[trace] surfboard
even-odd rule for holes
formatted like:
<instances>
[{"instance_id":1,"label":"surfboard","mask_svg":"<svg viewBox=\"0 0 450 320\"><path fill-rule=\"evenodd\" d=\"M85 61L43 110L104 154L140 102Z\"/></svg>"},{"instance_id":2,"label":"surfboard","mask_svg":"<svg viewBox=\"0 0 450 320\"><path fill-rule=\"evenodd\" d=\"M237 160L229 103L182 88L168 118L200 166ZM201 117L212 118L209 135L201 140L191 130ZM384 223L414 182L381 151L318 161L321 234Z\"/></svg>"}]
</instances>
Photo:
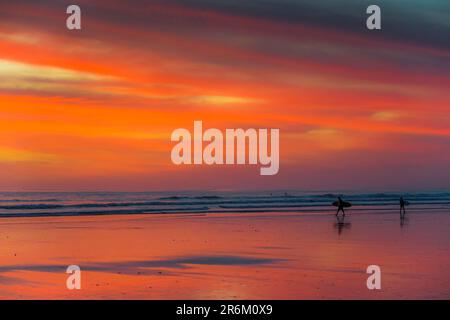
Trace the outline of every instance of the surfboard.
<instances>
[{"instance_id":1,"label":"surfboard","mask_svg":"<svg viewBox=\"0 0 450 320\"><path fill-rule=\"evenodd\" d=\"M347 208L351 207L351 203L346 201L343 201L343 205L346 209ZM339 202L338 201L334 201L332 204L332 205L337 207L339 206Z\"/></svg>"},{"instance_id":2,"label":"surfboard","mask_svg":"<svg viewBox=\"0 0 450 320\"><path fill-rule=\"evenodd\" d=\"M410 204L409 201L404 201L404 205L407 206Z\"/></svg>"}]
</instances>

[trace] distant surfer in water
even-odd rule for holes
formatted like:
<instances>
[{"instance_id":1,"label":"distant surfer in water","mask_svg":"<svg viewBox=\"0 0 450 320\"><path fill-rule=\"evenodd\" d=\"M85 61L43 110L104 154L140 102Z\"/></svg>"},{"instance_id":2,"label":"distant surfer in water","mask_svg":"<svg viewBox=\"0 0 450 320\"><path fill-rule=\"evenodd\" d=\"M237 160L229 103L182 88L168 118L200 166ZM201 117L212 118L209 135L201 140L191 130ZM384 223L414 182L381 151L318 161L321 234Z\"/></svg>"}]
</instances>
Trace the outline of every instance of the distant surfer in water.
<instances>
[{"instance_id":1,"label":"distant surfer in water","mask_svg":"<svg viewBox=\"0 0 450 320\"><path fill-rule=\"evenodd\" d=\"M401 195L400 200L400 216L402 217L404 216L406 212L405 208L406 202Z\"/></svg>"}]
</instances>

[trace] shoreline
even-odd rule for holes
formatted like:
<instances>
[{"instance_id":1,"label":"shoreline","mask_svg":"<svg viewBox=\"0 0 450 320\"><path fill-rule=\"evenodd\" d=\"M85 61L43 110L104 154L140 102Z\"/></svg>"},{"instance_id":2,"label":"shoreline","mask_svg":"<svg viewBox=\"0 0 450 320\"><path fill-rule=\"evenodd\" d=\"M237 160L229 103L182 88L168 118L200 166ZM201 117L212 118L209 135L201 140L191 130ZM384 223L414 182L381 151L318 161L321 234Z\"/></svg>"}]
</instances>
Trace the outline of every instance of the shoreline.
<instances>
[{"instance_id":1,"label":"shoreline","mask_svg":"<svg viewBox=\"0 0 450 320\"><path fill-rule=\"evenodd\" d=\"M269 209L253 208L243 209L213 210L208 209L210 208L200 209L191 208L184 210L180 209L168 210L156 210L152 211L146 210L139 211L127 210L93 211L79 212L52 212L23 214L21 213L0 213L0 219L13 218L29 218L52 217L72 217L95 216L111 216L152 215L172 215L195 214L234 214L257 213L275 213L279 212L290 213L298 213L304 215L312 214L335 215L336 208L331 207L328 209L280 209L284 207L275 207L271 206ZM351 209L345 210L349 214L354 213L363 214L371 212L377 212L381 214L398 214L400 208L393 208L386 206L383 208L373 208L367 207L361 208L354 204ZM406 213L419 213L425 211L450 211L450 207L415 207L409 206Z\"/></svg>"}]
</instances>

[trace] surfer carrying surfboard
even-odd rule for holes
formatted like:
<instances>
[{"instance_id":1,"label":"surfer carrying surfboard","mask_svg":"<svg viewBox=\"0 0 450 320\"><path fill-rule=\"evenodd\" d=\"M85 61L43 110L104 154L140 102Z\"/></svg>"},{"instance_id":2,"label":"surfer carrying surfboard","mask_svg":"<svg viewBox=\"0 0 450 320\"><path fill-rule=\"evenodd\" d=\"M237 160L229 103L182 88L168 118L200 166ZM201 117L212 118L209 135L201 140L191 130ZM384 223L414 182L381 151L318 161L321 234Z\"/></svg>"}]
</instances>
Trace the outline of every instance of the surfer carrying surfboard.
<instances>
[{"instance_id":1,"label":"surfer carrying surfboard","mask_svg":"<svg viewBox=\"0 0 450 320\"><path fill-rule=\"evenodd\" d=\"M337 205L338 209L337 208L336 216L338 216L339 212L342 211L343 215L344 216L345 216L345 212L344 210L345 202L340 198L342 197L338 197ZM334 202L333 204L335 204Z\"/></svg>"},{"instance_id":2,"label":"surfer carrying surfboard","mask_svg":"<svg viewBox=\"0 0 450 320\"><path fill-rule=\"evenodd\" d=\"M407 206L407 202L403 199L402 195L400 198L400 215L403 216L404 216L406 212L405 207L406 204Z\"/></svg>"}]
</instances>

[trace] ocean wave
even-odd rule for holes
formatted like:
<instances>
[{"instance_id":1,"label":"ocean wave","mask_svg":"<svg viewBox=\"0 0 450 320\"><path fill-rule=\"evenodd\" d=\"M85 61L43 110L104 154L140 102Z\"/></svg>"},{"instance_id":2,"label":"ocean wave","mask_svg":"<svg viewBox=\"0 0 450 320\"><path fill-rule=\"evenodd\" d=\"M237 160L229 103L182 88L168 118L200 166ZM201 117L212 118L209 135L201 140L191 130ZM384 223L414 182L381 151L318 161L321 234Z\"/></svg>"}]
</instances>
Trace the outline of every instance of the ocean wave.
<instances>
[{"instance_id":1,"label":"ocean wave","mask_svg":"<svg viewBox=\"0 0 450 320\"><path fill-rule=\"evenodd\" d=\"M186 196L171 196L167 197L161 197L157 199L160 200L177 200L194 199L221 199L224 197L218 196L196 196L192 197Z\"/></svg>"},{"instance_id":2,"label":"ocean wave","mask_svg":"<svg viewBox=\"0 0 450 320\"><path fill-rule=\"evenodd\" d=\"M64 200L60 199L0 199L0 203L3 202L7 202L5 203L12 202L49 202L60 202Z\"/></svg>"},{"instance_id":3,"label":"ocean wave","mask_svg":"<svg viewBox=\"0 0 450 320\"><path fill-rule=\"evenodd\" d=\"M107 210L85 211L72 211L50 212L45 212L21 213L0 213L0 218L25 217L46 217L69 216L83 216L106 215L136 214L156 214L179 213L199 213L207 211L210 208L206 207L194 207L192 208L167 208L163 210L159 209L126 210Z\"/></svg>"}]
</instances>

